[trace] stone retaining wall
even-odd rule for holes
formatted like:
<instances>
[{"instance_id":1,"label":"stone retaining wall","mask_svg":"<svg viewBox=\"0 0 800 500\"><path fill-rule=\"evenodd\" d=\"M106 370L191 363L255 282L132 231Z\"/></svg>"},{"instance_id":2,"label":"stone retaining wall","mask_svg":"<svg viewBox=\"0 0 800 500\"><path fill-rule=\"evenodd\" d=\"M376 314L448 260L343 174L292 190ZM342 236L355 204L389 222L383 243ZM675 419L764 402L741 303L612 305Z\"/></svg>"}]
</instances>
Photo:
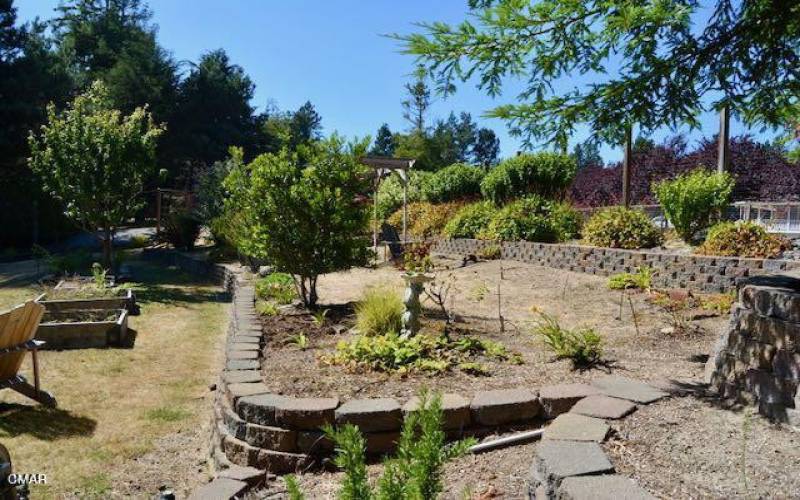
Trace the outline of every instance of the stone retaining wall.
<instances>
[{"instance_id":1,"label":"stone retaining wall","mask_svg":"<svg viewBox=\"0 0 800 500\"><path fill-rule=\"evenodd\" d=\"M800 427L800 325L800 281L797 274L755 278L745 282L739 292L738 303L734 305L729 325L720 338L708 362L706 372L707 381L721 396L744 403L757 405L760 413L772 419Z\"/></svg>"},{"instance_id":2,"label":"stone retaining wall","mask_svg":"<svg viewBox=\"0 0 800 500\"><path fill-rule=\"evenodd\" d=\"M235 285L237 269L241 267L237 264L220 264L209 261L201 257L185 253L172 250L145 248L142 253L142 259L151 261L155 260L163 263L167 265L175 266L183 271L191 274L209 279L223 287L227 291L232 292Z\"/></svg>"},{"instance_id":3,"label":"stone retaining wall","mask_svg":"<svg viewBox=\"0 0 800 500\"><path fill-rule=\"evenodd\" d=\"M647 266L653 270L653 286L665 288L688 288L705 292L720 293L735 289L749 277L759 276L800 268L800 261L672 254L645 250L627 250L564 244L552 244L521 241L501 243L501 258L531 263L547 267L604 276L625 272L636 272L637 268ZM491 241L468 239L451 239L435 242L434 251L440 253L467 255L478 255L481 249L498 244Z\"/></svg>"}]
</instances>

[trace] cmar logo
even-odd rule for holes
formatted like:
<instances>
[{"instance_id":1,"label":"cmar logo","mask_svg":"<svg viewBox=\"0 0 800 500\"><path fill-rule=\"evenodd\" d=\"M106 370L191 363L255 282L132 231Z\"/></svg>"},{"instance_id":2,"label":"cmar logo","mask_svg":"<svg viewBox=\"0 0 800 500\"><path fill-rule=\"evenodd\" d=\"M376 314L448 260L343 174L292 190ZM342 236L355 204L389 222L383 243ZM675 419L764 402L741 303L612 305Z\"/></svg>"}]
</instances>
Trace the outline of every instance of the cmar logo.
<instances>
[{"instance_id":1,"label":"cmar logo","mask_svg":"<svg viewBox=\"0 0 800 500\"><path fill-rule=\"evenodd\" d=\"M33 473L31 474L13 473L8 476L7 482L11 485L41 484L47 484L47 478L46 474L39 474Z\"/></svg>"}]
</instances>

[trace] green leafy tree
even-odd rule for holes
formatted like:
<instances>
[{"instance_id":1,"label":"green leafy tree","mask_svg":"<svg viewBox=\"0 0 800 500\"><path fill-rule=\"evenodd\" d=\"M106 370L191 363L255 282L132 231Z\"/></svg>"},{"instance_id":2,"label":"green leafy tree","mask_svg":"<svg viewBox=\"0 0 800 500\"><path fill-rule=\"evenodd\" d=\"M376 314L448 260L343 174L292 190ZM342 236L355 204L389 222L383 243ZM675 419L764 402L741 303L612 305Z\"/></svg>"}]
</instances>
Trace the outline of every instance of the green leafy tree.
<instances>
[{"instance_id":1,"label":"green leafy tree","mask_svg":"<svg viewBox=\"0 0 800 500\"><path fill-rule=\"evenodd\" d=\"M588 140L575 145L572 154L575 160L578 171L591 166L603 166L603 161L599 151L599 146L596 141Z\"/></svg>"},{"instance_id":2,"label":"green leafy tree","mask_svg":"<svg viewBox=\"0 0 800 500\"><path fill-rule=\"evenodd\" d=\"M471 153L474 163L483 166L492 166L497 163L500 151L500 142L493 130L486 128L480 128L477 132Z\"/></svg>"},{"instance_id":3,"label":"green leafy tree","mask_svg":"<svg viewBox=\"0 0 800 500\"><path fill-rule=\"evenodd\" d=\"M425 129L425 118L428 110L431 104L431 92L425 81L424 72L419 69L415 73L415 80L404 85L409 97L402 102L403 114L403 118L411 124L412 128L412 132L420 133L424 133Z\"/></svg>"},{"instance_id":4,"label":"green leafy tree","mask_svg":"<svg viewBox=\"0 0 800 500\"><path fill-rule=\"evenodd\" d=\"M304 146L297 153L286 149L276 154L265 154L258 157L249 165L249 179L243 194L235 201L246 218L242 249L247 255L265 259L282 271L292 274L295 279L300 297L306 306L315 307L318 298L316 286L318 275L365 264L368 259L368 243L363 235L368 223L368 211L358 197L368 190L364 166L357 160L367 150L364 142L345 145L340 137L334 137Z\"/></svg>"},{"instance_id":5,"label":"green leafy tree","mask_svg":"<svg viewBox=\"0 0 800 500\"><path fill-rule=\"evenodd\" d=\"M709 227L727 206L735 183L733 177L728 173L711 172L702 168L698 168L692 172L680 175L671 180L665 180L654 184L652 189L663 209L666 217L674 227L679 236L688 242L694 242L699 233Z\"/></svg>"},{"instance_id":6,"label":"green leafy tree","mask_svg":"<svg viewBox=\"0 0 800 500\"><path fill-rule=\"evenodd\" d=\"M124 223L142 204L139 198L147 176L154 170L156 142L162 130L144 108L138 108L128 116L113 108L108 90L102 83L96 81L87 92L76 98L65 111L58 114L54 105L47 106L48 120L38 135L30 134L31 157L29 161L30 168L39 176L47 190L64 204L67 215L83 228L98 238L102 245L104 262L107 267L111 266L113 236L117 227Z\"/></svg>"},{"instance_id":7,"label":"green leafy tree","mask_svg":"<svg viewBox=\"0 0 800 500\"><path fill-rule=\"evenodd\" d=\"M501 94L505 80L524 74L525 84L517 103L498 106L488 114L508 121L512 133L521 135L526 142L547 141L564 147L577 124L588 124L603 140L621 144L625 123L636 123L646 135L660 127L685 123L699 127L698 111L727 105L748 124L761 123L776 127L784 126L784 111L796 103L800 85L796 69L800 64L800 53L797 42L800 37L800 3L771 0L697 2L688 0L634 2L627 0L600 0L574 1L472 0L470 17L456 26L441 22L422 24L422 33L396 37L434 79L438 91L452 93L460 82L473 81L493 97ZM561 86L563 79L587 74L593 81L589 86Z\"/></svg>"},{"instance_id":8,"label":"green leafy tree","mask_svg":"<svg viewBox=\"0 0 800 500\"><path fill-rule=\"evenodd\" d=\"M370 154L376 156L392 157L394 155L397 145L396 145L394 136L389 127L385 122L378 130L374 142L373 146L370 151Z\"/></svg>"}]
</instances>

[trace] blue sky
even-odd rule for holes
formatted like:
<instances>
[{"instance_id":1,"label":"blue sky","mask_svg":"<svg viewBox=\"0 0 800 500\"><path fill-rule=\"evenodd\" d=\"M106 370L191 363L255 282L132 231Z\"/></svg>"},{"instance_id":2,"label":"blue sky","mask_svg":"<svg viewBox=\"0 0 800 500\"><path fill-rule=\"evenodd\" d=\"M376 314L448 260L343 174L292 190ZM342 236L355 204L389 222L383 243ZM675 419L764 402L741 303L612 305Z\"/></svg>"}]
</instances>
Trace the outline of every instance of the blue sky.
<instances>
[{"instance_id":1,"label":"blue sky","mask_svg":"<svg viewBox=\"0 0 800 500\"><path fill-rule=\"evenodd\" d=\"M395 131L408 128L402 117L403 86L415 66L411 57L400 54L398 43L380 35L390 33L408 33L414 31L413 22L437 20L455 22L462 20L466 11L466 0L408 0L401 2L386 0L224 0L149 0L154 22L159 28L159 42L179 61L196 61L201 54L217 48L224 48L235 63L243 67L256 84L255 106L262 108L271 100L282 109L295 109L310 99L322 115L325 132L337 131L348 136L372 135L384 121ZM492 99L470 85L462 85L456 94L434 103L428 120L445 116L451 111L469 111L481 125L493 128L500 138L503 156L513 155L520 147L518 140L509 136L503 121L481 118L482 113L493 106L515 100L517 86L511 83L502 97ZM60 0L19 0L15 2L20 21L51 18ZM701 117L703 130L690 133L691 140L715 133L718 126L718 115L708 114ZM621 159L621 148L602 146L601 152L605 160ZM588 133L583 129L576 132L573 142L584 140ZM732 135L747 132L739 123L733 123ZM657 140L674 133L665 129L653 137ZM757 137L772 137L769 133L764 135L751 131Z\"/></svg>"}]
</instances>

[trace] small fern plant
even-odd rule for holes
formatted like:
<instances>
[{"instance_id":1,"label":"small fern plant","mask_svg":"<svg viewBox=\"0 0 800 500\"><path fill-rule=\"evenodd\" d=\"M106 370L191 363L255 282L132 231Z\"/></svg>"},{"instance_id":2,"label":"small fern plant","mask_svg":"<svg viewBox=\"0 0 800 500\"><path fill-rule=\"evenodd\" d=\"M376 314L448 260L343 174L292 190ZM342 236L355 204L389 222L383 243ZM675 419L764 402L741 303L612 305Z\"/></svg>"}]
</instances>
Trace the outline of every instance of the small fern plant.
<instances>
[{"instance_id":1,"label":"small fern plant","mask_svg":"<svg viewBox=\"0 0 800 500\"><path fill-rule=\"evenodd\" d=\"M337 429L330 427L325 429L326 435L335 442L337 453L334 463L345 472L337 497L343 500L419 500L436 499L443 489L442 470L447 462L466 453L475 441L471 438L448 445L442 428L443 416L440 394L430 397L424 391L419 395L420 401L418 409L407 416L403 424L396 456L385 460L383 473L374 486L368 480L365 457L366 441L356 426L350 425ZM304 496L294 476L287 476L285 480L290 500L304 500Z\"/></svg>"}]
</instances>

